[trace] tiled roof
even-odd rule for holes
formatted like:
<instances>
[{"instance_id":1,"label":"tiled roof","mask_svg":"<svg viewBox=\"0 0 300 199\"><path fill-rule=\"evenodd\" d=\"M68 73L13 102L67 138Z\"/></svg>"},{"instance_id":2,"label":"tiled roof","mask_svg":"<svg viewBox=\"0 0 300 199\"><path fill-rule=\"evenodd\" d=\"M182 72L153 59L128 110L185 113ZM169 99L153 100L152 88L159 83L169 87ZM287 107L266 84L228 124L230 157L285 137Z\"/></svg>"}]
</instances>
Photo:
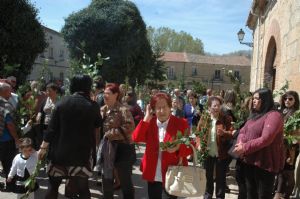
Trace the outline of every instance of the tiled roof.
<instances>
[{"instance_id":1,"label":"tiled roof","mask_svg":"<svg viewBox=\"0 0 300 199\"><path fill-rule=\"evenodd\" d=\"M207 56L195 54L186 53L172 52L165 52L163 57L162 59L167 62L181 62L200 63L212 64L221 65L230 65L235 66L233 65L240 66L250 66L252 61L248 58L244 56Z\"/></svg>"},{"instance_id":2,"label":"tiled roof","mask_svg":"<svg viewBox=\"0 0 300 199\"><path fill-rule=\"evenodd\" d=\"M164 54L162 58L164 61L171 62L190 62L187 60L186 53L178 52L164 52Z\"/></svg>"}]
</instances>

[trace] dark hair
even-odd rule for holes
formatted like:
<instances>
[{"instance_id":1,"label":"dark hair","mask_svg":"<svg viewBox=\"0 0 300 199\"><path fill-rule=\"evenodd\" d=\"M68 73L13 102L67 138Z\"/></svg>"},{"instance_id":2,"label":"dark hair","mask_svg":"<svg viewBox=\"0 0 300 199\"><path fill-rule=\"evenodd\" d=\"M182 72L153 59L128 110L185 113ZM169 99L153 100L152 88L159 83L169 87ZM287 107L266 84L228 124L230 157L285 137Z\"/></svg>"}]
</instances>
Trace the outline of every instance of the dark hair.
<instances>
[{"instance_id":1,"label":"dark hair","mask_svg":"<svg viewBox=\"0 0 300 199\"><path fill-rule=\"evenodd\" d=\"M19 146L20 150L21 149L29 147L33 147L33 143L31 139L26 137L27 138L21 138L20 140L21 144Z\"/></svg>"},{"instance_id":2,"label":"dark hair","mask_svg":"<svg viewBox=\"0 0 300 199\"><path fill-rule=\"evenodd\" d=\"M197 99L198 97L196 93L192 92L188 94L188 98L192 97Z\"/></svg>"},{"instance_id":3,"label":"dark hair","mask_svg":"<svg viewBox=\"0 0 300 199\"><path fill-rule=\"evenodd\" d=\"M169 107L170 108L172 107L172 103L171 96L168 94L161 92L160 92L156 94L151 98L150 103L150 105L152 109L155 109L155 106L158 100L161 99L165 99L167 103L167 104Z\"/></svg>"},{"instance_id":4,"label":"dark hair","mask_svg":"<svg viewBox=\"0 0 300 199\"><path fill-rule=\"evenodd\" d=\"M94 81L95 85L94 83L96 89L104 89L105 87L105 83L102 78L101 76L97 76Z\"/></svg>"},{"instance_id":5,"label":"dark hair","mask_svg":"<svg viewBox=\"0 0 300 199\"><path fill-rule=\"evenodd\" d=\"M58 94L60 90L60 89L58 85L54 83L48 83L46 87L46 89L50 89L49 88L57 92Z\"/></svg>"},{"instance_id":6,"label":"dark hair","mask_svg":"<svg viewBox=\"0 0 300 199\"><path fill-rule=\"evenodd\" d=\"M219 97L215 96L211 96L210 98L209 96L207 103L208 107L210 107L211 106L213 101L219 101L220 105L222 105L222 99Z\"/></svg>"},{"instance_id":7,"label":"dark hair","mask_svg":"<svg viewBox=\"0 0 300 199\"><path fill-rule=\"evenodd\" d=\"M92 80L89 75L76 75L71 79L70 90L71 94L75 93L76 92L83 92L84 94L89 96L91 91L92 84Z\"/></svg>"},{"instance_id":8,"label":"dark hair","mask_svg":"<svg viewBox=\"0 0 300 199\"><path fill-rule=\"evenodd\" d=\"M285 107L286 108L284 101L287 96L289 95L293 96L295 100L294 104L292 108L294 111L299 110L299 104L300 106L299 100L299 96L297 92L295 91L287 91L286 93L282 95L280 101L282 111Z\"/></svg>"},{"instance_id":9,"label":"dark hair","mask_svg":"<svg viewBox=\"0 0 300 199\"><path fill-rule=\"evenodd\" d=\"M251 115L250 113L249 119L258 119L264 115L268 112L272 110L275 110L274 106L274 102L272 93L270 89L266 88L261 88L257 90L253 93L253 97L257 92L259 95L260 100L261 98L261 106L259 111L257 111L251 110ZM253 105L253 102L252 103Z\"/></svg>"},{"instance_id":10,"label":"dark hair","mask_svg":"<svg viewBox=\"0 0 300 199\"><path fill-rule=\"evenodd\" d=\"M224 101L225 105L227 103L232 103L233 106L237 105L236 104L236 94L234 90L227 90L225 93L224 97Z\"/></svg>"},{"instance_id":11,"label":"dark hair","mask_svg":"<svg viewBox=\"0 0 300 199\"><path fill-rule=\"evenodd\" d=\"M132 105L132 106L136 104L137 104L137 97L135 93L131 91L129 91L128 93L127 91L127 96L130 97L130 100L127 100L128 105Z\"/></svg>"}]
</instances>

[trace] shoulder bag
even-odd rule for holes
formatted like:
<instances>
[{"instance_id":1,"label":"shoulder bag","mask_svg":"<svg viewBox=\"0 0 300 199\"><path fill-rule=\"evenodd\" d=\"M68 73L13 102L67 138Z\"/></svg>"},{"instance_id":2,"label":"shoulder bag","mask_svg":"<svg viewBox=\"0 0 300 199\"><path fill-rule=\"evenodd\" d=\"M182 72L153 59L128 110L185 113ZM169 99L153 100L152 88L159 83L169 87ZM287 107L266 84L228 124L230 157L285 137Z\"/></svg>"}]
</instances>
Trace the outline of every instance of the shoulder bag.
<instances>
[{"instance_id":1,"label":"shoulder bag","mask_svg":"<svg viewBox=\"0 0 300 199\"><path fill-rule=\"evenodd\" d=\"M192 148L193 152L193 166L169 166L166 175L165 186L165 190L171 195L177 196L180 197L198 197L203 196L205 192L206 180L206 174L204 169L197 166L197 157L196 150L193 145L188 145Z\"/></svg>"}]
</instances>

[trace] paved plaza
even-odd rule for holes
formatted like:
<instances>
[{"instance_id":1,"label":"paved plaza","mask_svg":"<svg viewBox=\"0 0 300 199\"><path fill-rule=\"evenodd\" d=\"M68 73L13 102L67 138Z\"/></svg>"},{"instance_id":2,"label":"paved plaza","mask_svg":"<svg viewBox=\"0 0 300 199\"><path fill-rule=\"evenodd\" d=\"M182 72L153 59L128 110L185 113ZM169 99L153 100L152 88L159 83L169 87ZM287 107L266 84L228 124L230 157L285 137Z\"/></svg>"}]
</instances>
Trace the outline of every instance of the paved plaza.
<instances>
[{"instance_id":1,"label":"paved plaza","mask_svg":"<svg viewBox=\"0 0 300 199\"><path fill-rule=\"evenodd\" d=\"M140 147L137 151L138 160L134 166L133 175L134 186L135 186L136 199L147 199L147 187L146 182L142 180L141 173L139 169L139 165L144 151L144 147ZM48 181L46 176L44 170L40 172L42 173L38 179L40 187L40 189L36 192L35 199L43 199L45 195L48 185ZM231 192L230 194L226 194L226 199L236 199L237 197L238 189L232 176L228 176L227 181L228 184L230 188ZM92 199L97 199L102 198L101 187L96 185L96 179L91 178L93 179L90 179L90 188L92 195ZM16 195L12 193L6 193L0 192L0 199L15 199ZM66 199L66 197L64 197L64 185L63 183L60 187L59 192L59 199ZM121 191L116 191L115 194L116 198L122 198L120 192ZM3 181L3 178L0 180ZM193 198L189 198L187 199L191 199Z\"/></svg>"}]
</instances>

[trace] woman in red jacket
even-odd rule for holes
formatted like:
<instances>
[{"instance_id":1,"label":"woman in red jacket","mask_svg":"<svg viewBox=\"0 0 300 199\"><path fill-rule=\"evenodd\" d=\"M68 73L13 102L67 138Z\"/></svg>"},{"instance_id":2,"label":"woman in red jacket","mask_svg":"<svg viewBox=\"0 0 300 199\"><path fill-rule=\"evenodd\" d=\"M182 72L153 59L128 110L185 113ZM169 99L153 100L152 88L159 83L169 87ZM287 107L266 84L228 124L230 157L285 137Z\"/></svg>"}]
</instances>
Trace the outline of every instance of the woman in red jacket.
<instances>
[{"instance_id":1,"label":"woman in red jacket","mask_svg":"<svg viewBox=\"0 0 300 199\"><path fill-rule=\"evenodd\" d=\"M159 142L165 142L172 141L176 135L178 131L185 132L189 132L187 121L171 115L171 100L170 96L164 93L158 93L151 98L150 105L147 105L145 118L138 125L134 131L132 137L135 142L142 142L146 143L146 150L141 165L141 170L143 174L143 178L148 182L148 193L149 199L156 199L167 198L172 199L177 197L167 194L164 189L165 175L169 165L176 165L180 164L187 165L187 161L186 157L191 154L191 150L184 145L179 145L175 147L162 151L159 146ZM155 116L153 116L152 110L154 110Z\"/></svg>"}]
</instances>

